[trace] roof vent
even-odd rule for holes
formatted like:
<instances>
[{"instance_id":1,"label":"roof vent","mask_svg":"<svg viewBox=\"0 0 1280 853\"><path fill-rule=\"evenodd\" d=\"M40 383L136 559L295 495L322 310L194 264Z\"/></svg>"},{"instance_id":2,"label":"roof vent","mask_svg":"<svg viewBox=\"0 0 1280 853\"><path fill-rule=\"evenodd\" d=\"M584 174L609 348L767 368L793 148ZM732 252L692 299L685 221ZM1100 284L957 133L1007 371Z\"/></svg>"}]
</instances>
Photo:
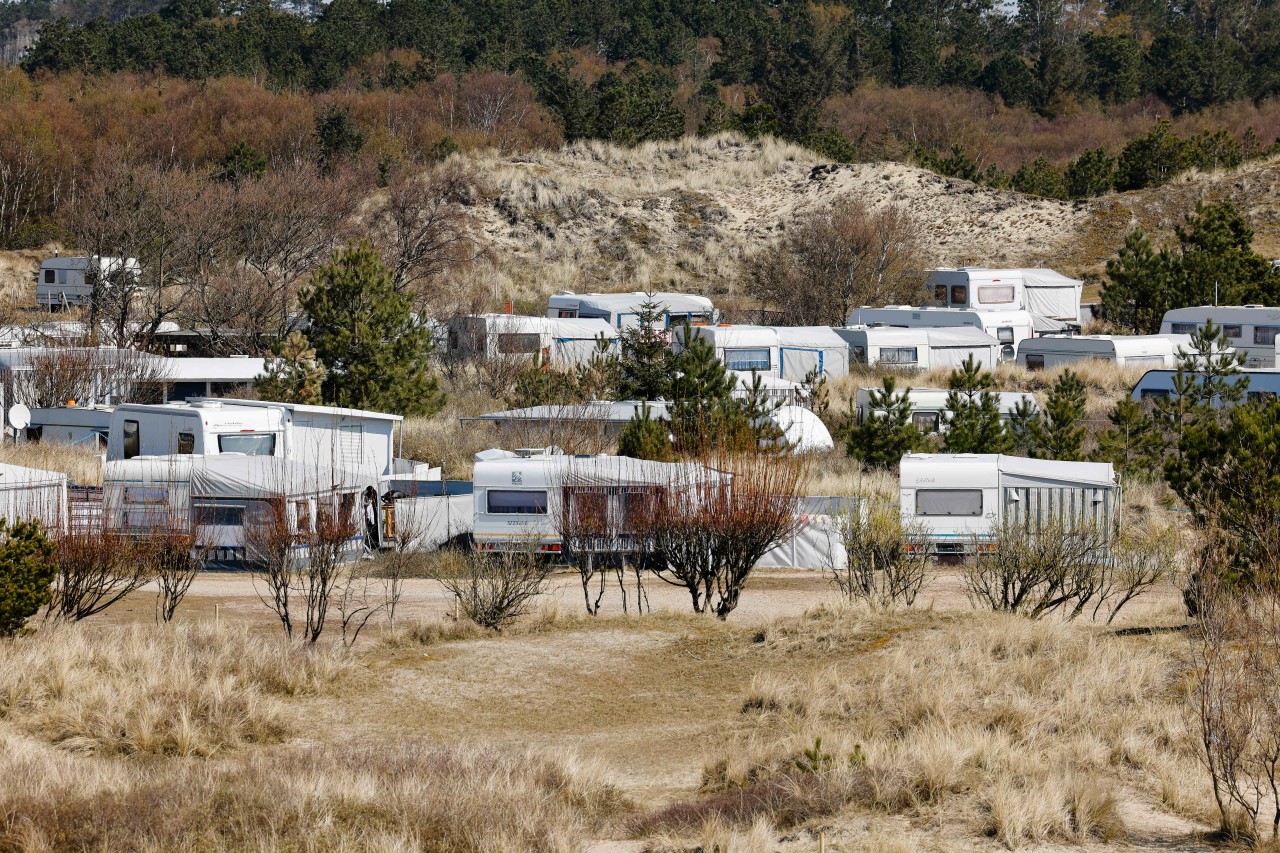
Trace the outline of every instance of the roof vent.
<instances>
[{"instance_id":1,"label":"roof vent","mask_svg":"<svg viewBox=\"0 0 1280 853\"><path fill-rule=\"evenodd\" d=\"M221 408L223 404L219 401L213 400L196 400L192 401L189 401L189 405L195 408L204 409L214 409Z\"/></svg>"}]
</instances>

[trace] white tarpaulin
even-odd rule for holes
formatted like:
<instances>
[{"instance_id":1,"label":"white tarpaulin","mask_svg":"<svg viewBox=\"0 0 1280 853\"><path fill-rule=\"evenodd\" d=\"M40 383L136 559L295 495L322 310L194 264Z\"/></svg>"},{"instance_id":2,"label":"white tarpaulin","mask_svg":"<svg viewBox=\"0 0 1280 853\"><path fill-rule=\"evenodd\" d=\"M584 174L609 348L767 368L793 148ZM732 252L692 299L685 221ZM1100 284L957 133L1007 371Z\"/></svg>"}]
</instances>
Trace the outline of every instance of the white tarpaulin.
<instances>
[{"instance_id":1,"label":"white tarpaulin","mask_svg":"<svg viewBox=\"0 0 1280 853\"><path fill-rule=\"evenodd\" d=\"M782 433L781 441L796 452L820 452L834 449L834 444L831 434L820 418L810 410L797 406L783 406L770 413L768 417Z\"/></svg>"},{"instance_id":2,"label":"white tarpaulin","mask_svg":"<svg viewBox=\"0 0 1280 853\"><path fill-rule=\"evenodd\" d=\"M377 490L378 478L376 471L361 472L319 464L308 464L280 457L220 455L203 457L191 467L190 478L192 497L270 498L275 496L296 497L326 494L337 491L348 492L372 486Z\"/></svg>"},{"instance_id":3,"label":"white tarpaulin","mask_svg":"<svg viewBox=\"0 0 1280 853\"><path fill-rule=\"evenodd\" d=\"M7 464L0 464L0 517L10 522L23 521L38 521L47 530L65 530L67 518L67 499L68 477L62 473Z\"/></svg>"},{"instance_id":4,"label":"white tarpaulin","mask_svg":"<svg viewBox=\"0 0 1280 853\"><path fill-rule=\"evenodd\" d=\"M785 379L801 382L813 371L830 378L839 378L847 375L849 363L848 344L829 327L775 327L779 348L779 375Z\"/></svg>"},{"instance_id":5,"label":"white tarpaulin","mask_svg":"<svg viewBox=\"0 0 1280 853\"><path fill-rule=\"evenodd\" d=\"M849 507L848 500L828 497L812 497L804 499L798 511L801 519L800 528L794 536L771 549L755 564L755 568L799 568L825 571L844 568L847 564L847 556L839 530L839 518Z\"/></svg>"},{"instance_id":6,"label":"white tarpaulin","mask_svg":"<svg viewBox=\"0 0 1280 853\"><path fill-rule=\"evenodd\" d=\"M1080 308L1083 282L1062 275L1051 269L1023 269L1022 273L1024 286L1025 310L1035 316L1077 324L1080 322Z\"/></svg>"},{"instance_id":7,"label":"white tarpaulin","mask_svg":"<svg viewBox=\"0 0 1280 853\"><path fill-rule=\"evenodd\" d=\"M999 360L1000 344L995 338L978 328L963 326L944 328L931 328L923 330L927 333L929 349L929 366L933 368L959 367L972 355L979 365L989 368L995 367Z\"/></svg>"}]
</instances>

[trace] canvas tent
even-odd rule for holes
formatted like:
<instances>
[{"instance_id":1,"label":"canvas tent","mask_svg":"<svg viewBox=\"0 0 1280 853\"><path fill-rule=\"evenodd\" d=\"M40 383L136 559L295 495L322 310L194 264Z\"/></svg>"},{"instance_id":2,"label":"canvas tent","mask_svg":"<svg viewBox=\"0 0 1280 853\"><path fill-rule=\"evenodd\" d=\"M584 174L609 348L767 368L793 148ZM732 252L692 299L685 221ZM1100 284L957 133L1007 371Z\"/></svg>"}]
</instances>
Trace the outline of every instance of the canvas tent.
<instances>
[{"instance_id":1,"label":"canvas tent","mask_svg":"<svg viewBox=\"0 0 1280 853\"><path fill-rule=\"evenodd\" d=\"M960 366L971 354L982 367L992 368L998 363L1002 347L996 339L981 329L968 326L903 328L899 327L861 325L832 330L847 343L851 363L855 363L907 369L916 368L924 369Z\"/></svg>"},{"instance_id":2,"label":"canvas tent","mask_svg":"<svg viewBox=\"0 0 1280 853\"><path fill-rule=\"evenodd\" d=\"M1025 309L1035 317L1077 326L1081 323L1080 317L1083 282L1063 275L1051 269L1021 269L1024 288ZM1037 322L1037 333L1041 325Z\"/></svg>"},{"instance_id":3,"label":"canvas tent","mask_svg":"<svg viewBox=\"0 0 1280 853\"><path fill-rule=\"evenodd\" d=\"M790 448L797 453L826 451L834 449L834 442L828 429L819 417L810 410L799 406L783 406L769 413L768 418L781 432L779 443Z\"/></svg>"},{"instance_id":4,"label":"canvas tent","mask_svg":"<svg viewBox=\"0 0 1280 853\"><path fill-rule=\"evenodd\" d=\"M848 375L849 353L847 343L829 327L780 327L774 327L777 336L779 349L779 365L778 374L781 378L802 383L811 372L834 379Z\"/></svg>"},{"instance_id":5,"label":"canvas tent","mask_svg":"<svg viewBox=\"0 0 1280 853\"><path fill-rule=\"evenodd\" d=\"M10 522L21 521L38 521L46 531L66 531L68 516L68 477L62 473L8 464L0 464L0 517Z\"/></svg>"},{"instance_id":6,"label":"canvas tent","mask_svg":"<svg viewBox=\"0 0 1280 853\"><path fill-rule=\"evenodd\" d=\"M825 571L843 569L847 564L847 555L840 532L840 519L853 509L850 499L830 497L808 497L802 499L797 511L800 517L800 526L792 537L776 545L755 564L755 568L795 568Z\"/></svg>"}]
</instances>

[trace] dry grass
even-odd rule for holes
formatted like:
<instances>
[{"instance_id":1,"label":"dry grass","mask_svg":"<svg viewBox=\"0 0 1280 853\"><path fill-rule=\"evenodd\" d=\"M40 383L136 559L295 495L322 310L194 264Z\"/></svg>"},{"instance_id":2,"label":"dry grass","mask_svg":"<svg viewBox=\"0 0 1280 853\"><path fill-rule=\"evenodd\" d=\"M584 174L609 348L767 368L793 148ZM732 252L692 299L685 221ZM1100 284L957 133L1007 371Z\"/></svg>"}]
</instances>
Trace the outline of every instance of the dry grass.
<instances>
[{"instance_id":1,"label":"dry grass","mask_svg":"<svg viewBox=\"0 0 1280 853\"><path fill-rule=\"evenodd\" d=\"M744 733L704 771L704 798L678 803L638 825L646 831L687 830L716 816L741 828L765 815L782 827L827 819L849 808L904 815L925 823L957 822L1010 848L1028 842L1117 838L1126 833L1118 804L1126 786L1147 787L1153 800L1196 820L1211 814L1212 805L1195 767L1195 751L1182 703L1178 656L1171 649L1096 633L1093 629L990 615L945 618L920 614L875 614L850 609L782 622L760 636L765 647L781 652L820 643L832 651L831 666L802 675L757 677L743 703Z\"/></svg>"},{"instance_id":2,"label":"dry grass","mask_svg":"<svg viewBox=\"0 0 1280 853\"><path fill-rule=\"evenodd\" d=\"M245 628L189 624L170 628L138 625L105 627L82 624L48 626L0 646L0 719L26 734L71 750L106 754L196 756L220 754L246 744L275 743L295 733L297 720L288 712L281 699L328 690L352 672L353 664L343 652L292 646L275 639L251 636Z\"/></svg>"},{"instance_id":3,"label":"dry grass","mask_svg":"<svg viewBox=\"0 0 1280 853\"><path fill-rule=\"evenodd\" d=\"M0 446L0 462L63 473L67 475L73 484L84 485L102 485L102 455L86 447L49 443L28 443L28 444Z\"/></svg>"},{"instance_id":4,"label":"dry grass","mask_svg":"<svg viewBox=\"0 0 1280 853\"><path fill-rule=\"evenodd\" d=\"M472 747L445 748L414 741L295 749L272 748L241 759L213 763L182 761L150 766L62 754L0 732L0 850L263 851L424 851L428 853L479 851L579 851L607 817L631 807L620 792L574 762Z\"/></svg>"}]
</instances>

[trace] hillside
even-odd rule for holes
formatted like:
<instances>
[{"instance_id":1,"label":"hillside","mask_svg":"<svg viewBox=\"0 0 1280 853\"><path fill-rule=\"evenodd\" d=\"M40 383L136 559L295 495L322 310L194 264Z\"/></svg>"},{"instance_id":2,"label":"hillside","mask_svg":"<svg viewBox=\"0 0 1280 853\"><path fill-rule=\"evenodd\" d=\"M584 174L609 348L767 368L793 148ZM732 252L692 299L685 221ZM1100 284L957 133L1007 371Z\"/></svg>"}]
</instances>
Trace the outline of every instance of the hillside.
<instances>
[{"instance_id":1,"label":"hillside","mask_svg":"<svg viewBox=\"0 0 1280 853\"><path fill-rule=\"evenodd\" d=\"M1191 173L1164 187L1076 202L1064 202L993 190L900 163L826 164L806 149L774 141L750 142L731 135L649 144L628 150L591 142L529 156L479 159L480 170L492 183L494 198L477 213L499 277L495 288L509 296L532 297L559 289L638 289L674 285L721 296L733 293L738 259L779 237L796 217L843 197L855 197L873 208L896 203L904 206L919 220L932 263L942 265L1051 266L1074 276L1097 275L1131 228L1139 222L1159 240L1167 239L1198 198L1232 198L1257 228L1257 250L1280 256L1280 160L1261 161L1229 173Z\"/></svg>"}]
</instances>

